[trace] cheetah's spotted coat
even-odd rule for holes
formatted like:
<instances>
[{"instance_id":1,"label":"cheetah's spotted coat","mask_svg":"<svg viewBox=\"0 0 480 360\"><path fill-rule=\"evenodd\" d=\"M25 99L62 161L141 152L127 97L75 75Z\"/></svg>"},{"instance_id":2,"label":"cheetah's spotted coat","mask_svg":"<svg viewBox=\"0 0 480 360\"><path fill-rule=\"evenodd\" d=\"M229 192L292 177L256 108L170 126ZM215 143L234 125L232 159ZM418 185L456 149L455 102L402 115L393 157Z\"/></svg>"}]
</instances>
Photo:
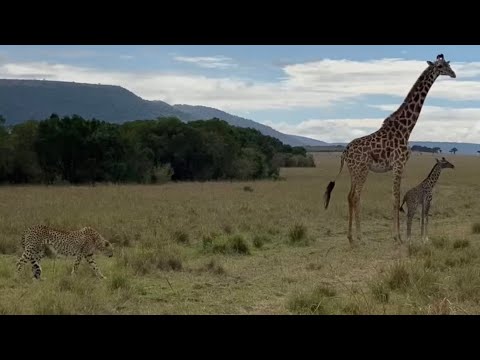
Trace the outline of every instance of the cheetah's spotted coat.
<instances>
[{"instance_id":1,"label":"cheetah's spotted coat","mask_svg":"<svg viewBox=\"0 0 480 360\"><path fill-rule=\"evenodd\" d=\"M73 265L72 274L74 274L83 258L86 260L95 273L100 278L105 278L98 268L93 256L95 252L99 251L110 257L113 256L113 247L110 242L106 240L95 230L90 227L84 227L81 229L73 231L64 231L58 230L42 225L38 225L28 228L23 235L21 243L23 249L23 253L17 262L17 273L20 272L24 265L29 262L32 264L32 268L33 274L36 279L40 279L42 270L40 265L40 261L46 254L47 247L54 250L59 254L69 256L75 256L76 258Z\"/></svg>"}]
</instances>

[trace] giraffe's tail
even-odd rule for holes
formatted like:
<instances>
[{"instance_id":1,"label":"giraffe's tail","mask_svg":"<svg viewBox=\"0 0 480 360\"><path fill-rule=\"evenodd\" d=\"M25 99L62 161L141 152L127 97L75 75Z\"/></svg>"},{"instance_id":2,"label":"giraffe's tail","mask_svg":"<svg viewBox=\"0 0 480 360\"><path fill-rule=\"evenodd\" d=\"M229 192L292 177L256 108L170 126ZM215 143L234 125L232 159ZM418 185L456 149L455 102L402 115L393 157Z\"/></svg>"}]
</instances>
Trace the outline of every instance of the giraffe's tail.
<instances>
[{"instance_id":1,"label":"giraffe's tail","mask_svg":"<svg viewBox=\"0 0 480 360\"><path fill-rule=\"evenodd\" d=\"M327 209L330 201L331 196L331 192L332 192L335 186L335 181L330 181L327 187L326 191L324 195L324 205L325 209Z\"/></svg>"},{"instance_id":2,"label":"giraffe's tail","mask_svg":"<svg viewBox=\"0 0 480 360\"><path fill-rule=\"evenodd\" d=\"M325 209L327 209L330 201L331 195L332 192L335 186L335 182L341 173L344 165L344 152L343 154L342 152L340 169L334 181L330 181L324 194L324 205Z\"/></svg>"},{"instance_id":3,"label":"giraffe's tail","mask_svg":"<svg viewBox=\"0 0 480 360\"><path fill-rule=\"evenodd\" d=\"M403 205L406 201L406 198L405 195L399 209L400 212L405 213L404 208L403 210Z\"/></svg>"}]
</instances>

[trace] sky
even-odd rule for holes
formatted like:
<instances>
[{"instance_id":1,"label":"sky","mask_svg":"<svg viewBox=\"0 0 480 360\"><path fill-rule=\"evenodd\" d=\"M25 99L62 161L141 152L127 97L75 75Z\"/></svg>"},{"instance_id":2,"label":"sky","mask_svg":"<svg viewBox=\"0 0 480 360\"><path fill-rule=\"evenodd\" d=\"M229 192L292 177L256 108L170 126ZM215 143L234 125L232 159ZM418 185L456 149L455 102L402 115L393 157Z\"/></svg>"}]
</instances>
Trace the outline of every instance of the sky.
<instances>
[{"instance_id":1,"label":"sky","mask_svg":"<svg viewBox=\"0 0 480 360\"><path fill-rule=\"evenodd\" d=\"M0 46L0 78L38 79L119 85L148 100L161 100L171 104L205 105L265 124L284 133L304 136L328 142L347 142L377 130L385 118L400 105L417 78L427 66L427 61L433 61L441 52L457 75L456 79L441 77L434 84L427 97L419 120L410 137L410 141L439 141L480 143L480 46L374 45L370 46L298 45L284 46L276 45L232 46L188 45L177 46L149 45L105 45L87 46L20 45L16 46Z\"/></svg>"}]
</instances>

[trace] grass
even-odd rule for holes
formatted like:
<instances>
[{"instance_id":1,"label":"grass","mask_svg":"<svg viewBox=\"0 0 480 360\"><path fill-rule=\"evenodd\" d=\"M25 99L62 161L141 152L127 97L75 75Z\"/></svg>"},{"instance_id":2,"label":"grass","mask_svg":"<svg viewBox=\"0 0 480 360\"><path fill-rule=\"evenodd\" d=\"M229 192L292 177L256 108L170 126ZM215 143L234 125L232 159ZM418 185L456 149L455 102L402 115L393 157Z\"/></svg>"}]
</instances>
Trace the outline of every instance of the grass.
<instances>
[{"instance_id":1,"label":"grass","mask_svg":"<svg viewBox=\"0 0 480 360\"><path fill-rule=\"evenodd\" d=\"M396 245L391 238L391 174L370 174L361 197L363 244L351 248L346 237L348 213L347 198L350 182L346 168L336 183L328 211L323 209L323 193L327 183L338 173L339 155L332 153L315 154L318 168L288 168L281 171L282 181L174 183L157 185L40 186L0 186L0 314L391 314L480 314L480 238L480 205L471 200L480 191L478 157L454 155L455 170L443 172L435 188L428 233L430 241L424 244L420 239L420 219L414 219L412 244ZM14 277L15 262L20 253L19 241L24 228L40 223L70 230L87 225L95 228L115 245L113 258L95 257L107 280L97 280L86 263L82 263L76 276L69 276L74 259L62 257L42 259L44 281L36 282L31 279L28 265L19 278ZM425 177L434 162L434 156L413 154L408 164L402 182L402 194ZM401 227L405 239L405 215L401 214Z\"/></svg>"},{"instance_id":2,"label":"grass","mask_svg":"<svg viewBox=\"0 0 480 360\"><path fill-rule=\"evenodd\" d=\"M477 234L479 234L480 232L480 223L477 222L472 225L472 233Z\"/></svg>"},{"instance_id":3,"label":"grass","mask_svg":"<svg viewBox=\"0 0 480 360\"><path fill-rule=\"evenodd\" d=\"M293 295L289 301L288 308L293 312L299 314L318 314L322 315L332 313L332 309L335 305L335 299L336 291L331 288L322 286L318 286L311 291L302 292L298 294Z\"/></svg>"},{"instance_id":4,"label":"grass","mask_svg":"<svg viewBox=\"0 0 480 360\"><path fill-rule=\"evenodd\" d=\"M297 223L290 229L288 234L290 243L294 244L302 242L306 239L307 235L307 229L303 224L299 224Z\"/></svg>"}]
</instances>

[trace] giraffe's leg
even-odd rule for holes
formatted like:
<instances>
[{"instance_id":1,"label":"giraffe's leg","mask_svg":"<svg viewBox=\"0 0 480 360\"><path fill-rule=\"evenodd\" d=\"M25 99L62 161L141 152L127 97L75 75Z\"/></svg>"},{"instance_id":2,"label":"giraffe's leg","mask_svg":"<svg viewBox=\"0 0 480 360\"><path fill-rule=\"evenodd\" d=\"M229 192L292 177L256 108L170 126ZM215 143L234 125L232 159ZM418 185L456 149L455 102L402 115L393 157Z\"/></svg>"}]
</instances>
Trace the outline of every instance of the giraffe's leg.
<instances>
[{"instance_id":1,"label":"giraffe's leg","mask_svg":"<svg viewBox=\"0 0 480 360\"><path fill-rule=\"evenodd\" d=\"M352 230L352 226L354 207L354 201L355 185L352 177L351 189L348 195L349 214L348 225L348 232L347 237L351 245L353 243Z\"/></svg>"},{"instance_id":2,"label":"giraffe's leg","mask_svg":"<svg viewBox=\"0 0 480 360\"><path fill-rule=\"evenodd\" d=\"M403 163L396 163L393 168L393 189L392 193L393 197L393 226L392 233L394 241L402 242L400 231L400 216L399 212L400 202L400 192L401 178L403 170Z\"/></svg>"},{"instance_id":3,"label":"giraffe's leg","mask_svg":"<svg viewBox=\"0 0 480 360\"><path fill-rule=\"evenodd\" d=\"M426 200L422 199L421 210L421 239L424 240L424 235L425 217L425 201Z\"/></svg>"},{"instance_id":4,"label":"giraffe's leg","mask_svg":"<svg viewBox=\"0 0 480 360\"><path fill-rule=\"evenodd\" d=\"M413 219L417 208L416 204L411 204L407 203L407 240L410 244L411 240L411 232Z\"/></svg>"},{"instance_id":5,"label":"giraffe's leg","mask_svg":"<svg viewBox=\"0 0 480 360\"><path fill-rule=\"evenodd\" d=\"M360 204L361 194L362 190L367 178L368 172L368 167L366 167L357 172L355 181L355 186L353 196L353 208L355 220L357 242L361 242L362 235L361 230L361 209Z\"/></svg>"},{"instance_id":6,"label":"giraffe's leg","mask_svg":"<svg viewBox=\"0 0 480 360\"><path fill-rule=\"evenodd\" d=\"M425 233L424 242L428 242L429 240L428 236L428 232L429 214L431 200L427 200L425 204Z\"/></svg>"}]
</instances>

